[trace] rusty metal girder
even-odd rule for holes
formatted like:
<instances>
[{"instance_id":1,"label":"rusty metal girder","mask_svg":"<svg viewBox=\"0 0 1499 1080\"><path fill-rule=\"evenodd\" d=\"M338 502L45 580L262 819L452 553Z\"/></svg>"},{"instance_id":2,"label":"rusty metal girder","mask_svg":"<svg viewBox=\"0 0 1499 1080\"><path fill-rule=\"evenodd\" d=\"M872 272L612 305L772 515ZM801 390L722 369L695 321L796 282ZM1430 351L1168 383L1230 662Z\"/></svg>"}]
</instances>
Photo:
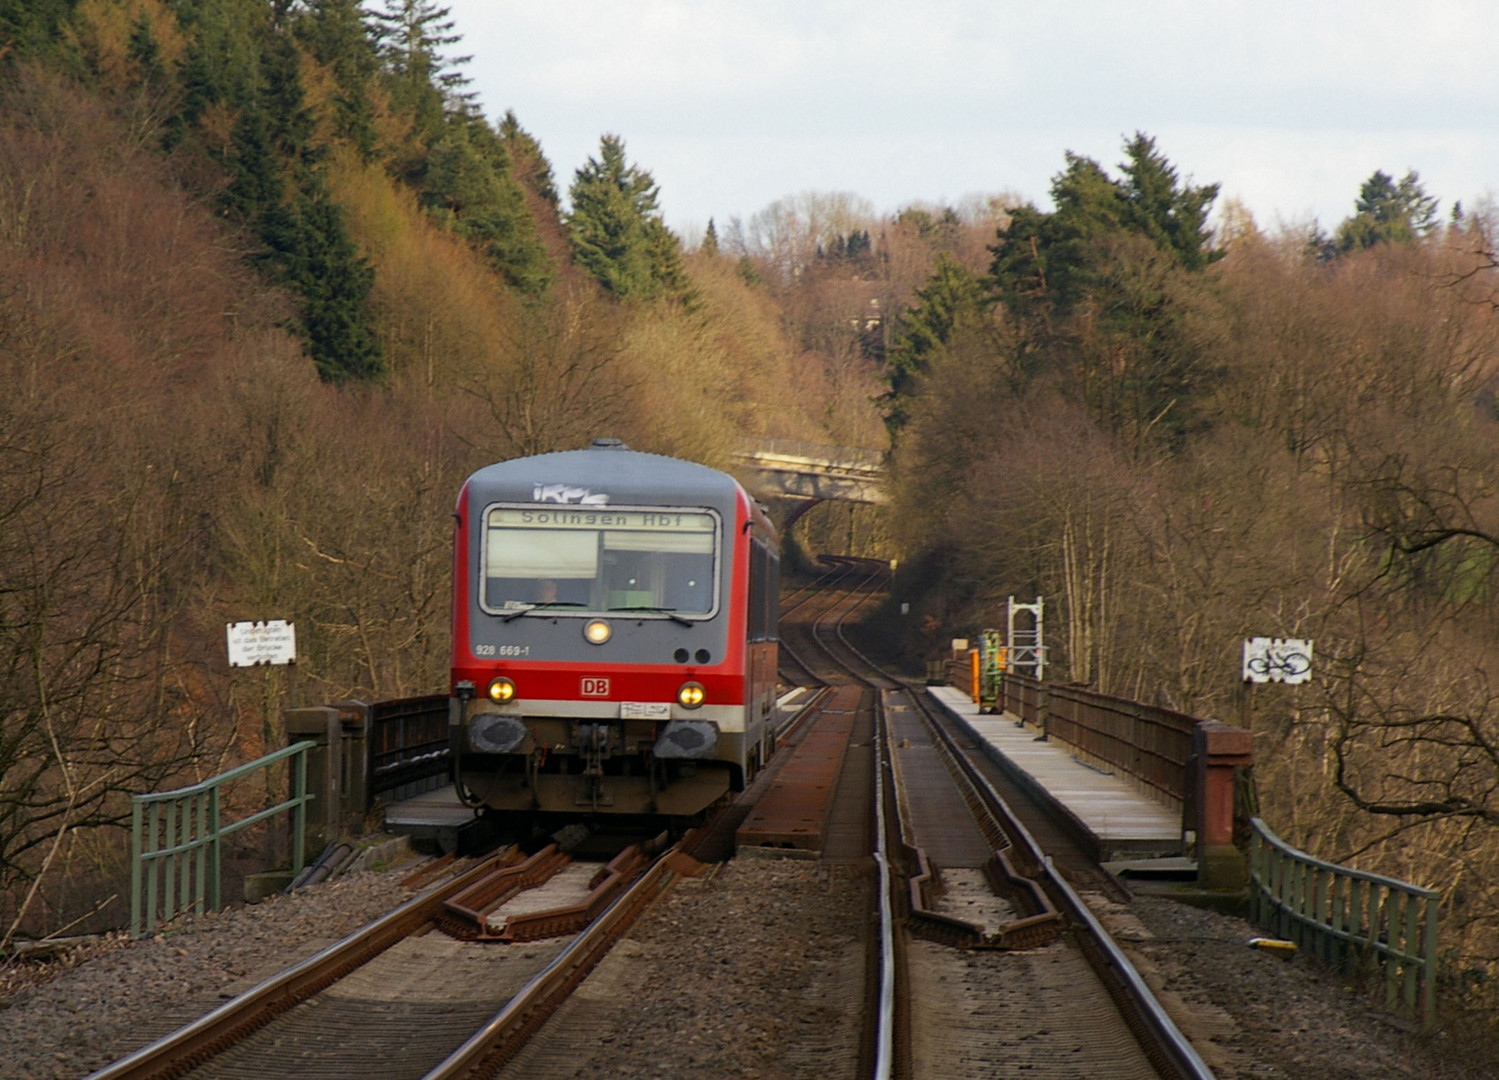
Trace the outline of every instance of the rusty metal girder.
<instances>
[{"instance_id":1,"label":"rusty metal girder","mask_svg":"<svg viewBox=\"0 0 1499 1080\"><path fill-rule=\"evenodd\" d=\"M551 844L519 864L498 869L444 902L444 912L452 921L444 919L440 924L446 933L467 940L504 940L503 936L490 932L488 925L488 913L519 892L542 884L571 862L570 856L559 850L556 844Z\"/></svg>"},{"instance_id":2,"label":"rusty metal girder","mask_svg":"<svg viewBox=\"0 0 1499 1080\"><path fill-rule=\"evenodd\" d=\"M744 846L822 851L827 815L843 764L861 696L859 686L838 687L751 812L736 832L736 844Z\"/></svg>"}]
</instances>

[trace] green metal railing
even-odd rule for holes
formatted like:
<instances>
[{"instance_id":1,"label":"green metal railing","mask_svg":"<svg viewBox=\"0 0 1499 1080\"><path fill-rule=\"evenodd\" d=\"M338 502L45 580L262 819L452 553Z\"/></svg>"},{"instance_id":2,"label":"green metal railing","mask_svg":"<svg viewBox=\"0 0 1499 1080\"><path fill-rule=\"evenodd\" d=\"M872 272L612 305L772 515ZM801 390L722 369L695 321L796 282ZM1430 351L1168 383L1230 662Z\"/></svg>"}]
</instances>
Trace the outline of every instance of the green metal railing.
<instances>
[{"instance_id":1,"label":"green metal railing","mask_svg":"<svg viewBox=\"0 0 1499 1080\"><path fill-rule=\"evenodd\" d=\"M313 797L307 790L308 751L316 744L304 740L193 786L173 791L132 796L131 935L137 939L182 912L221 909L222 838L285 811L291 811L293 827L292 855L294 875L303 868L306 839L306 807ZM226 826L220 821L220 791L224 785L291 758L291 796L282 802Z\"/></svg>"},{"instance_id":2,"label":"green metal railing","mask_svg":"<svg viewBox=\"0 0 1499 1080\"><path fill-rule=\"evenodd\" d=\"M1324 862L1285 844L1258 818L1253 818L1249 857L1251 911L1258 924L1349 975L1383 965L1386 1007L1394 1012L1401 1005L1409 1016L1418 1017L1428 1029L1434 1026L1437 971L1437 939L1439 892L1397 880Z\"/></svg>"}]
</instances>

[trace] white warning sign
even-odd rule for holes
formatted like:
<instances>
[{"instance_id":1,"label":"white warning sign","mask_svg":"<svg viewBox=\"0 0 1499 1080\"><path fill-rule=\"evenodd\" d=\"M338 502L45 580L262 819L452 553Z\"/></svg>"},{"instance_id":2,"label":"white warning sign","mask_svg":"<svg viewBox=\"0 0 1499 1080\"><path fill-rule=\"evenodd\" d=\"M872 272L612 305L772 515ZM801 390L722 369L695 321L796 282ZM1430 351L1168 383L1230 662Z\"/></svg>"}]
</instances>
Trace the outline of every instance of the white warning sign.
<instances>
[{"instance_id":1,"label":"white warning sign","mask_svg":"<svg viewBox=\"0 0 1499 1080\"><path fill-rule=\"evenodd\" d=\"M1313 642L1308 639L1256 637L1244 639L1243 658L1243 681L1257 683L1274 682L1294 685L1306 682L1311 678Z\"/></svg>"},{"instance_id":2,"label":"white warning sign","mask_svg":"<svg viewBox=\"0 0 1499 1080\"><path fill-rule=\"evenodd\" d=\"M230 667L250 667L262 665L285 665L295 663L296 657L295 625L285 620L269 620L261 622L240 622L227 624L228 655Z\"/></svg>"}]
</instances>

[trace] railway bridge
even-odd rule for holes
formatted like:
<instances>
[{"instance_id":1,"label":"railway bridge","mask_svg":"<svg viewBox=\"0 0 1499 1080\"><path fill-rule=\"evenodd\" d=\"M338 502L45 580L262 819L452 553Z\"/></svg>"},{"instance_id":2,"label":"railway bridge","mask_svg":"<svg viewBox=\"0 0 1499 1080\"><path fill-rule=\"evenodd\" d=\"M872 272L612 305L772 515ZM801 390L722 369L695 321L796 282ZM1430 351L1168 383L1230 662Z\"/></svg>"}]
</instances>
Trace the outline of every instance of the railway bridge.
<instances>
[{"instance_id":1,"label":"railway bridge","mask_svg":"<svg viewBox=\"0 0 1499 1080\"><path fill-rule=\"evenodd\" d=\"M807 505L824 500L836 500L878 504L887 501L885 486L885 453L877 450L831 446L783 439L769 439L743 443L734 454L735 471L746 488L759 495L806 501Z\"/></svg>"}]
</instances>

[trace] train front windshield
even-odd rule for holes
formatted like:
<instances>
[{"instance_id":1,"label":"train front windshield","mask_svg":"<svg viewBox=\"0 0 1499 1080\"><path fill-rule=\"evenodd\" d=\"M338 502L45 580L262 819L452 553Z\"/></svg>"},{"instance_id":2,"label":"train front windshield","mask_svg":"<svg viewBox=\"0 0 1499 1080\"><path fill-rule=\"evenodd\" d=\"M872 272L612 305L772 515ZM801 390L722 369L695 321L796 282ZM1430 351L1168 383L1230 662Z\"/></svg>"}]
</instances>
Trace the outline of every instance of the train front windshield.
<instances>
[{"instance_id":1,"label":"train front windshield","mask_svg":"<svg viewBox=\"0 0 1499 1080\"><path fill-rule=\"evenodd\" d=\"M582 613L631 611L707 619L717 611L717 563L721 532L718 514L705 510L492 506L486 511L483 556L483 609L500 614L541 608L562 613Z\"/></svg>"}]
</instances>

